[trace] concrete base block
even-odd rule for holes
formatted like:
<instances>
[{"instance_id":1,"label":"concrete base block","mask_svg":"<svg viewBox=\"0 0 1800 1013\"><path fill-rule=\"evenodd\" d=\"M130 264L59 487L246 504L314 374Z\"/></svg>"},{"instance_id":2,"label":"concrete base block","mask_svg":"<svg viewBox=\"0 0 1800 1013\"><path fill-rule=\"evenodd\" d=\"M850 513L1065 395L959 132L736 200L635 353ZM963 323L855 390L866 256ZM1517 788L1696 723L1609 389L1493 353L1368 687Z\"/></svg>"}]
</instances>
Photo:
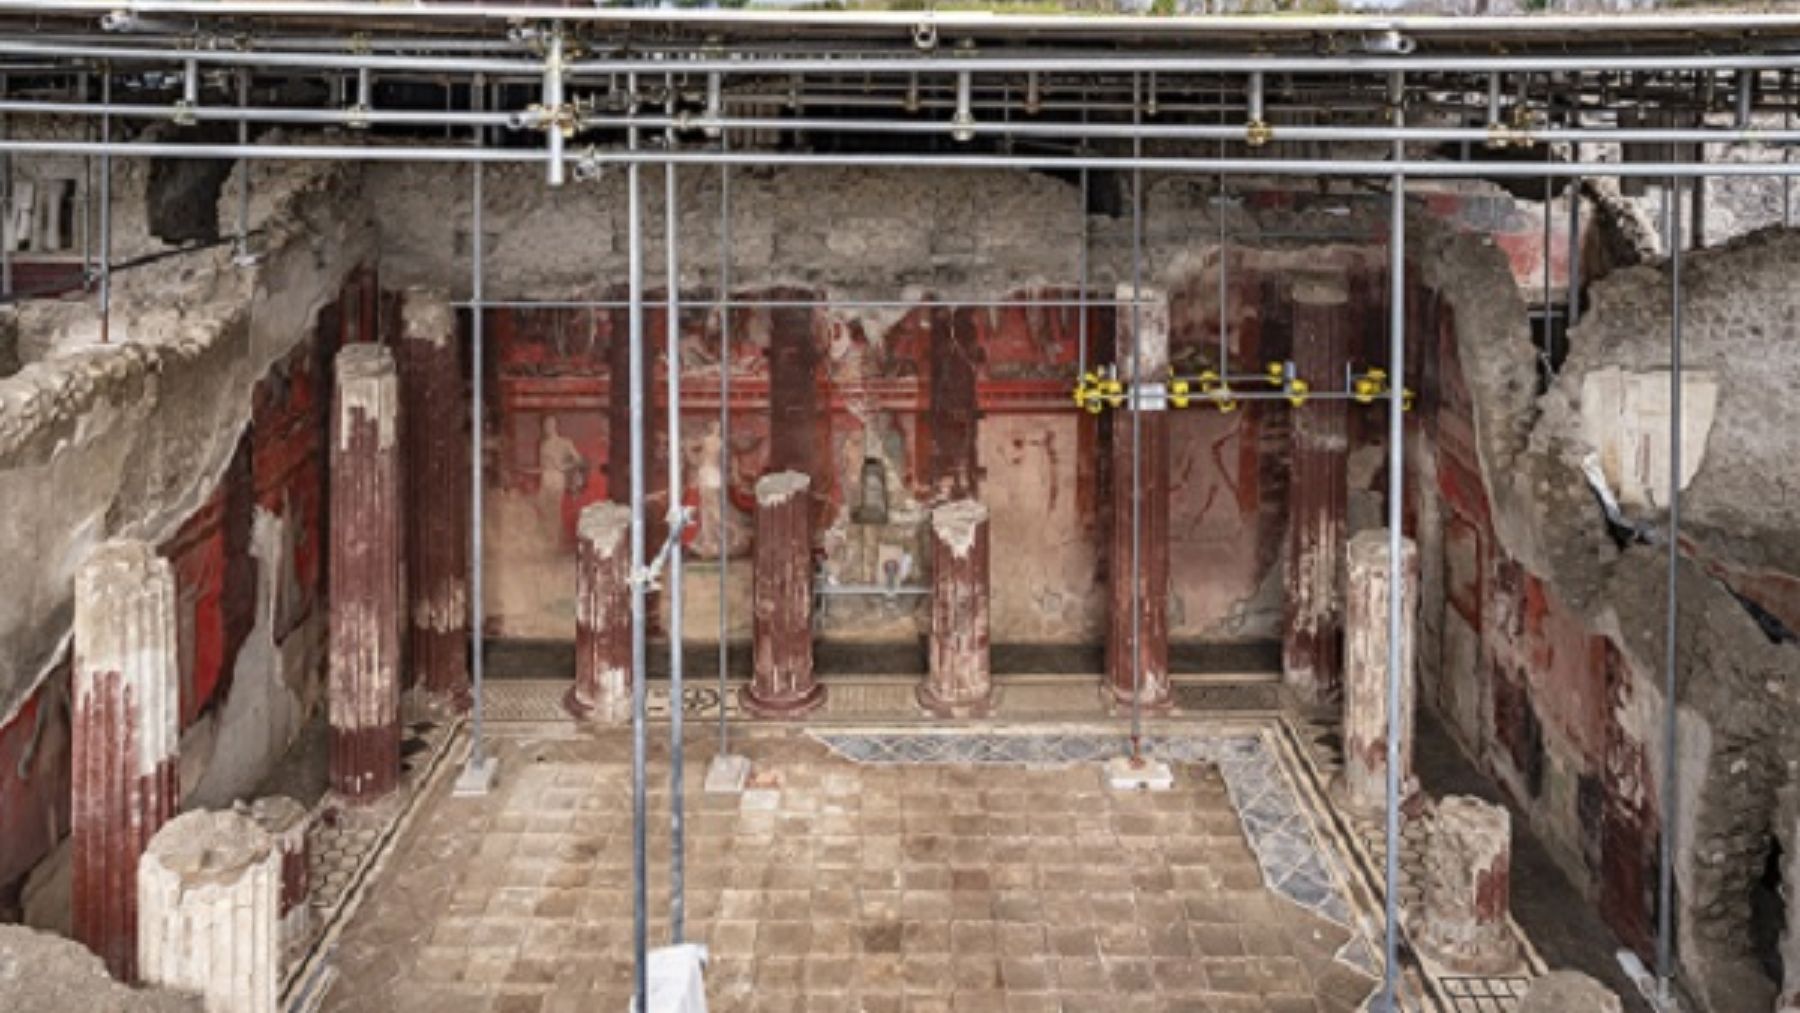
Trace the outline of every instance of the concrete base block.
<instances>
[{"instance_id":1,"label":"concrete base block","mask_svg":"<svg viewBox=\"0 0 1800 1013\"><path fill-rule=\"evenodd\" d=\"M1146 758L1134 759L1128 756L1119 756L1107 761L1103 769L1103 776L1107 787L1113 790L1135 790L1164 791L1172 789L1174 781L1172 769L1163 761Z\"/></svg>"},{"instance_id":2,"label":"concrete base block","mask_svg":"<svg viewBox=\"0 0 1800 1013\"><path fill-rule=\"evenodd\" d=\"M452 792L454 796L460 797L483 796L491 791L496 781L499 765L498 758L491 754L482 758L479 762L471 758L464 766L453 787Z\"/></svg>"},{"instance_id":3,"label":"concrete base block","mask_svg":"<svg viewBox=\"0 0 1800 1013\"><path fill-rule=\"evenodd\" d=\"M653 949L649 952L646 971L648 1013L706 1013L707 1007L703 972L708 959L707 947L695 944L683 944ZM635 997L631 1009L638 1010Z\"/></svg>"},{"instance_id":4,"label":"concrete base block","mask_svg":"<svg viewBox=\"0 0 1800 1013\"><path fill-rule=\"evenodd\" d=\"M704 783L704 793L709 794L742 794L749 776L751 763L747 757L733 754L723 754L714 757L709 765Z\"/></svg>"}]
</instances>

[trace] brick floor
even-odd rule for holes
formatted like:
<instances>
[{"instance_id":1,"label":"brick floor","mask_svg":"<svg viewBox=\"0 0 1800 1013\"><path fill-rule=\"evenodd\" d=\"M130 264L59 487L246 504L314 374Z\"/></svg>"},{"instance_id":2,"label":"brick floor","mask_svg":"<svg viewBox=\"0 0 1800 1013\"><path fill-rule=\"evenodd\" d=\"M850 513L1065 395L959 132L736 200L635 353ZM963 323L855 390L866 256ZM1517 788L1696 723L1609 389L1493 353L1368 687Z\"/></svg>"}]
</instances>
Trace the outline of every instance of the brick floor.
<instances>
[{"instance_id":1,"label":"brick floor","mask_svg":"<svg viewBox=\"0 0 1800 1013\"><path fill-rule=\"evenodd\" d=\"M702 734L689 747L687 904L689 938L710 946L709 1003L714 1011L761 1010L1347 1010L1357 1008L1373 983L1333 958L1346 932L1267 892L1219 776L1207 767L1181 768L1172 793L1124 795L1103 791L1097 768L874 766L844 761L798 731L759 730L738 740L756 764L757 786L744 796L706 796L697 791L712 746ZM499 790L484 799L437 798L390 858L384 878L338 941L338 979L324 1007L344 1012L626 1010L629 1001L632 926L629 738L622 729L573 740L500 739L503 779ZM652 945L665 938L667 905L667 775L652 787ZM660 751L651 769L668 770Z\"/></svg>"}]
</instances>

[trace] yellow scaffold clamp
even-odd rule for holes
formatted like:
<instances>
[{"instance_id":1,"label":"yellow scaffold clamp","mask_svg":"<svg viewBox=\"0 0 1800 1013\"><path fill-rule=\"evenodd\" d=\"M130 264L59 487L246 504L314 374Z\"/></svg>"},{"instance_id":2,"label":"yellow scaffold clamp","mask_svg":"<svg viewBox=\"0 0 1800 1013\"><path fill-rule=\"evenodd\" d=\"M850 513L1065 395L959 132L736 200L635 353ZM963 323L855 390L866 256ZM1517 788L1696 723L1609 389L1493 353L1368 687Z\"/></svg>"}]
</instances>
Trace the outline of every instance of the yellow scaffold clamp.
<instances>
[{"instance_id":1,"label":"yellow scaffold clamp","mask_svg":"<svg viewBox=\"0 0 1800 1013\"><path fill-rule=\"evenodd\" d=\"M1352 378L1352 397L1360 404L1367 405L1386 398L1391 390L1390 380L1385 370L1378 368L1370 368L1369 370ZM1402 411L1412 411L1415 393L1409 388L1404 388L1401 393Z\"/></svg>"},{"instance_id":2,"label":"yellow scaffold clamp","mask_svg":"<svg viewBox=\"0 0 1800 1013\"><path fill-rule=\"evenodd\" d=\"M1191 387L1189 381L1175 377L1174 368L1170 367L1170 377L1167 387L1167 401L1172 408L1183 409L1190 407L1190 397Z\"/></svg>"},{"instance_id":3,"label":"yellow scaffold clamp","mask_svg":"<svg viewBox=\"0 0 1800 1013\"><path fill-rule=\"evenodd\" d=\"M1231 387L1216 371L1209 369L1200 372L1197 383L1198 389L1213 405L1222 414L1235 411L1239 405L1233 397Z\"/></svg>"},{"instance_id":4,"label":"yellow scaffold clamp","mask_svg":"<svg viewBox=\"0 0 1800 1013\"><path fill-rule=\"evenodd\" d=\"M1123 384L1114 377L1098 371L1091 371L1082 375L1073 392L1073 399L1077 405L1092 414L1098 414L1108 407L1118 408L1124 402Z\"/></svg>"},{"instance_id":5,"label":"yellow scaffold clamp","mask_svg":"<svg viewBox=\"0 0 1800 1013\"><path fill-rule=\"evenodd\" d=\"M1310 384L1293 373L1288 363L1282 362L1270 362L1266 369L1267 377L1270 384L1282 390L1293 407L1303 406L1310 395Z\"/></svg>"}]
</instances>

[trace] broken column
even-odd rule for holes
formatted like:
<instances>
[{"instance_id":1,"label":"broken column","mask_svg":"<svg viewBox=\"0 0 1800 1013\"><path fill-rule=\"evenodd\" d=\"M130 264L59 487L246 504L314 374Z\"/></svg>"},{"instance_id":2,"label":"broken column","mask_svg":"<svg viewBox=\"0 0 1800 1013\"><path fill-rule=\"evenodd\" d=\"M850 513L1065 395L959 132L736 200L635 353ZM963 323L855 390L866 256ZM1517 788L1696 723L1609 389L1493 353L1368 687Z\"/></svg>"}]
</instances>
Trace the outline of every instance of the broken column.
<instances>
[{"instance_id":1,"label":"broken column","mask_svg":"<svg viewBox=\"0 0 1800 1013\"><path fill-rule=\"evenodd\" d=\"M470 703L468 570L470 474L468 414L455 316L445 292L416 286L405 291L401 304L402 325L397 352L404 446L407 509L406 542L407 588L410 599L407 621L414 684L462 710Z\"/></svg>"},{"instance_id":2,"label":"broken column","mask_svg":"<svg viewBox=\"0 0 1800 1013\"><path fill-rule=\"evenodd\" d=\"M753 579L753 677L740 698L745 709L755 716L795 717L824 703L826 688L814 678L811 621L812 590L811 479L803 473L788 471L765 476L757 482L756 533Z\"/></svg>"},{"instance_id":3,"label":"broken column","mask_svg":"<svg viewBox=\"0 0 1800 1013\"><path fill-rule=\"evenodd\" d=\"M310 941L311 925L311 908L308 900L310 883L306 832L310 821L307 809L294 799L284 796L273 796L258 799L248 807L248 814L271 838L280 856L280 892L278 908L281 951L285 959L297 957Z\"/></svg>"},{"instance_id":4,"label":"broken column","mask_svg":"<svg viewBox=\"0 0 1800 1013\"><path fill-rule=\"evenodd\" d=\"M1336 703L1341 692L1344 625L1342 581L1348 495L1346 468L1348 437L1348 402L1341 400L1312 400L1291 409L1291 461L1284 587L1283 671L1287 682L1301 701L1324 706ZM1338 271L1303 273L1293 286L1292 362L1295 376L1315 389L1341 388L1350 318L1344 274Z\"/></svg>"},{"instance_id":5,"label":"broken column","mask_svg":"<svg viewBox=\"0 0 1800 1013\"><path fill-rule=\"evenodd\" d=\"M396 441L398 388L394 360L385 346L354 343L337 353L337 401L331 433L330 604L328 712L331 729L330 781L333 791L352 803L370 803L388 795L398 784L400 739L398 667L402 605L398 515L400 479Z\"/></svg>"},{"instance_id":6,"label":"broken column","mask_svg":"<svg viewBox=\"0 0 1800 1013\"><path fill-rule=\"evenodd\" d=\"M1344 704L1344 797L1348 809L1366 815L1383 812L1387 803L1389 612L1389 538L1387 529L1370 529L1350 538L1347 554L1346 653ZM1402 539L1401 577L1400 728L1400 790L1402 806L1414 797L1417 787L1411 768L1415 692L1415 624L1418 606L1418 565L1416 547L1410 539Z\"/></svg>"},{"instance_id":7,"label":"broken column","mask_svg":"<svg viewBox=\"0 0 1800 1013\"><path fill-rule=\"evenodd\" d=\"M1438 805L1433 818L1425 860L1422 907L1418 913L1420 949L1459 972L1475 974L1499 973L1512 969L1520 959L1517 941L1510 928L1510 817L1506 808L1465 796L1448 796Z\"/></svg>"},{"instance_id":8,"label":"broken column","mask_svg":"<svg viewBox=\"0 0 1800 1013\"><path fill-rule=\"evenodd\" d=\"M989 585L989 524L987 508L972 500L957 500L933 509L931 519L933 593L929 674L917 687L917 700L928 712L947 717L985 716L991 708L993 689L990 671Z\"/></svg>"},{"instance_id":9,"label":"broken column","mask_svg":"<svg viewBox=\"0 0 1800 1013\"><path fill-rule=\"evenodd\" d=\"M1117 704L1130 705L1135 683L1143 707L1164 708L1171 702L1168 668L1169 504L1169 421L1164 406L1145 401L1135 423L1129 405L1115 412L1111 420L1112 530L1108 568L1110 605L1107 647L1107 672L1111 699ZM1129 389L1134 375L1148 384L1167 380L1170 315L1167 294L1151 289L1136 290L1128 283L1117 288L1117 324L1115 360L1119 376ZM1136 554L1137 587L1135 612L1133 608L1133 511L1137 516ZM1135 315L1137 339L1132 339ZM1140 306L1130 305L1141 295Z\"/></svg>"},{"instance_id":10,"label":"broken column","mask_svg":"<svg viewBox=\"0 0 1800 1013\"><path fill-rule=\"evenodd\" d=\"M192 811L172 820L154 837L138 871L139 959L146 982L201 994L208 1010L235 1013L273 1013L277 1010L281 969L278 928L282 858L272 839L250 817L236 812Z\"/></svg>"},{"instance_id":11,"label":"broken column","mask_svg":"<svg viewBox=\"0 0 1800 1013\"><path fill-rule=\"evenodd\" d=\"M574 716L608 722L624 722L631 717L632 635L629 538L631 522L630 507L610 502L596 502L585 507L579 516L576 570L576 680L565 697L565 706Z\"/></svg>"},{"instance_id":12,"label":"broken column","mask_svg":"<svg viewBox=\"0 0 1800 1013\"><path fill-rule=\"evenodd\" d=\"M140 857L153 836L179 808L178 752L180 689L174 578L171 566L145 542L115 539L99 546L86 559L75 577L71 843L72 932L123 982L137 980L135 879Z\"/></svg>"}]
</instances>

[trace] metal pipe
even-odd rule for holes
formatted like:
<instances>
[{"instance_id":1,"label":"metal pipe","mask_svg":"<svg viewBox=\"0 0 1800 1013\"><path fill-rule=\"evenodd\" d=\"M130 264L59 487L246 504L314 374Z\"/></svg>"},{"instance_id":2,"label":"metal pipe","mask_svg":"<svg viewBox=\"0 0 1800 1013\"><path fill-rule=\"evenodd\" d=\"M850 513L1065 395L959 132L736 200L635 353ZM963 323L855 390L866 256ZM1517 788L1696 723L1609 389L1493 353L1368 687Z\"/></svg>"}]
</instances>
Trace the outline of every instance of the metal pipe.
<instances>
[{"instance_id":1,"label":"metal pipe","mask_svg":"<svg viewBox=\"0 0 1800 1013\"><path fill-rule=\"evenodd\" d=\"M470 768L479 772L485 767L484 742L485 695L484 690L485 659L484 536L484 372L485 368L484 331L484 163L476 162L471 165L471 330L470 507L471 511L470 602L470 658L473 688ZM471 99L473 105L482 105L484 97L479 74ZM477 127L471 140L477 149L485 144L484 133Z\"/></svg>"},{"instance_id":2,"label":"metal pipe","mask_svg":"<svg viewBox=\"0 0 1800 1013\"><path fill-rule=\"evenodd\" d=\"M1141 399L1135 395L1131 399L1131 524L1130 597L1132 669L1131 754L1133 760L1141 760L1142 633L1141 624L1141 591L1142 410ZM1131 375L1134 392L1142 383L1141 358L1142 242L1142 170L1134 170L1132 177L1132 231L1131 264L1133 288L1132 294ZM1141 98L1135 76L1133 86L1134 100ZM1134 141L1134 155L1142 154L1140 141ZM1141 114L1134 101L1134 123Z\"/></svg>"},{"instance_id":3,"label":"metal pipe","mask_svg":"<svg viewBox=\"0 0 1800 1013\"><path fill-rule=\"evenodd\" d=\"M970 105L972 81L970 73L964 72L957 75L957 105L951 126L953 140L966 143L973 138L975 123Z\"/></svg>"},{"instance_id":4,"label":"metal pipe","mask_svg":"<svg viewBox=\"0 0 1800 1013\"><path fill-rule=\"evenodd\" d=\"M34 115L92 117L108 114L123 119L173 120L185 115L194 121L255 122L321 125L346 125L358 121L373 125L440 126L502 126L521 129L539 125L542 117L529 110L489 113L446 110L370 110L359 112L348 109L317 109L274 107L198 107L184 112L167 106L138 104L116 105L109 111L97 104L78 102L10 101L0 104L0 111Z\"/></svg>"},{"instance_id":5,"label":"metal pipe","mask_svg":"<svg viewBox=\"0 0 1800 1013\"><path fill-rule=\"evenodd\" d=\"M249 242L248 238L250 210L250 180L251 162L247 159L239 159L238 171L236 240L234 258L240 265L247 264L250 259ZM247 107L251 85L251 75L249 69L240 69L237 73L239 107ZM249 122L241 119L237 126L237 141L240 146L249 146Z\"/></svg>"},{"instance_id":6,"label":"metal pipe","mask_svg":"<svg viewBox=\"0 0 1800 1013\"><path fill-rule=\"evenodd\" d=\"M1392 378L1388 395L1388 602L1387 713L1385 843L1383 1004L1387 1013L1399 1013L1398 993L1399 923L1400 778L1403 634L1401 565L1403 544L1405 333L1405 173L1396 170L1391 177L1391 214L1389 245L1389 373ZM1394 104L1393 117L1397 125L1404 122L1404 77L1396 72L1390 83ZM1392 152L1396 164L1404 163L1404 151L1397 141Z\"/></svg>"},{"instance_id":7,"label":"metal pipe","mask_svg":"<svg viewBox=\"0 0 1800 1013\"><path fill-rule=\"evenodd\" d=\"M647 966L648 936L646 763L647 587L634 577L643 571L646 558L645 492L646 450L644 428L644 260L639 163L628 166L629 340L628 382L629 386L631 547L632 683L634 979L635 1010L648 1011ZM640 140L636 128L628 130L627 145L635 151ZM628 88L634 96L637 92L636 74L628 75Z\"/></svg>"},{"instance_id":8,"label":"metal pipe","mask_svg":"<svg viewBox=\"0 0 1800 1013\"><path fill-rule=\"evenodd\" d=\"M1248 119L1252 123L1261 124L1264 119L1264 73L1260 71L1253 71L1250 76Z\"/></svg>"},{"instance_id":9,"label":"metal pipe","mask_svg":"<svg viewBox=\"0 0 1800 1013\"><path fill-rule=\"evenodd\" d=\"M102 344L110 342L111 268L112 237L111 230L111 209L112 183L111 160L111 116L103 116L101 120L101 140L102 152L99 159L100 185L100 242L98 271L99 275L100 339ZM103 65L101 71L102 105L110 105L112 81L110 65Z\"/></svg>"},{"instance_id":10,"label":"metal pipe","mask_svg":"<svg viewBox=\"0 0 1800 1013\"><path fill-rule=\"evenodd\" d=\"M719 409L720 443L719 455L720 483L718 498L720 529L718 533L719 552L718 717L718 757L730 755L726 714L727 684L729 665L729 582L732 506L730 496L732 475L731 420L732 339L730 302L732 255L730 167L723 164L720 168L720 280L719 284L720 342L720 400ZM721 150L729 149L730 133L721 133Z\"/></svg>"},{"instance_id":11,"label":"metal pipe","mask_svg":"<svg viewBox=\"0 0 1800 1013\"><path fill-rule=\"evenodd\" d=\"M579 120L581 129L667 128L698 129L709 135L721 130L869 133L1004 135L1109 139L1217 140L1238 141L1245 137L1245 126L1197 124L1095 124L1082 121L979 121L971 115L967 121L788 118L774 117L585 115ZM1316 126L1294 125L1275 128L1265 143L1369 142L1470 143L1501 140L1522 145L1578 143L1800 144L1800 130L1743 128L1553 128L1533 129L1450 127ZM251 109L198 107L186 112L196 121L240 121L332 125L362 122L370 125L459 126L478 124L523 129L544 125L544 113L528 109L487 113L441 110L362 110L267 107ZM34 115L99 116L109 112L96 104L21 100L0 103L0 110ZM116 105L109 113L122 118L165 120L181 118L183 111L165 105Z\"/></svg>"},{"instance_id":12,"label":"metal pipe","mask_svg":"<svg viewBox=\"0 0 1800 1013\"><path fill-rule=\"evenodd\" d=\"M1089 266L1089 217L1088 212L1090 177L1089 170L1084 166L1079 173L1079 190L1077 206L1080 222L1078 256L1078 378L1086 377L1088 360ZM1083 117L1084 123L1088 115L1084 109Z\"/></svg>"},{"instance_id":13,"label":"metal pipe","mask_svg":"<svg viewBox=\"0 0 1800 1013\"><path fill-rule=\"evenodd\" d=\"M13 208L13 159L10 151L0 150L0 295L10 298L13 292L12 236ZM0 110L0 144L10 139L10 118ZM4 73L0 73L0 99L10 91L10 77ZM88 195L83 191L84 205Z\"/></svg>"},{"instance_id":14,"label":"metal pipe","mask_svg":"<svg viewBox=\"0 0 1800 1013\"><path fill-rule=\"evenodd\" d=\"M1677 694L1681 480L1682 440L1682 359L1683 343L1681 270L1680 179L1670 180L1670 407L1668 486L1669 510L1667 549L1667 607L1665 635L1663 740L1664 762L1660 804L1663 830L1658 839L1658 908L1656 950L1656 968L1660 1009L1671 1009L1673 968L1673 829L1677 824L1678 791Z\"/></svg>"},{"instance_id":15,"label":"metal pipe","mask_svg":"<svg viewBox=\"0 0 1800 1013\"><path fill-rule=\"evenodd\" d=\"M680 398L681 390L678 166L665 165L665 201L664 205L666 258L665 365L667 396L667 458L670 536L669 567L670 765L670 831L671 839L670 920L671 942L678 945L685 939L684 717L684 572L683 533L686 526ZM670 112L676 102L673 74L667 77ZM672 129L665 139L672 150L677 140Z\"/></svg>"},{"instance_id":16,"label":"metal pipe","mask_svg":"<svg viewBox=\"0 0 1800 1013\"><path fill-rule=\"evenodd\" d=\"M710 56L681 61L684 73L756 74L929 73L1169 73L1188 76L1205 73L1358 73L1383 74L1409 70L1421 73L1533 73L1615 71L1704 71L1779 70L1800 66L1800 57L1785 54L1514 56L1257 56L1165 53L1152 55L1102 56L1084 53L1047 56L817 56L734 59ZM251 51L223 49L172 51L153 47L0 40L0 55L102 59L125 62L163 62L188 57L204 63L306 68L541 76L542 60L453 57ZM666 58L602 58L572 62L567 67L573 76L667 72ZM503 15L510 20L528 17L520 8ZM406 12L415 16L425 9L414 6Z\"/></svg>"},{"instance_id":17,"label":"metal pipe","mask_svg":"<svg viewBox=\"0 0 1800 1013\"><path fill-rule=\"evenodd\" d=\"M565 180L563 115L564 97L563 67L564 63L564 41L561 32L557 31L550 36L542 84L543 107L546 118L545 131L547 143L547 184L553 188L562 186ZM668 135L672 141L674 135L671 130Z\"/></svg>"},{"instance_id":18,"label":"metal pipe","mask_svg":"<svg viewBox=\"0 0 1800 1013\"><path fill-rule=\"evenodd\" d=\"M1153 172L1260 176L1353 177L1384 176L1398 169L1412 177L1474 179L1556 176L1560 178L1597 173L1633 178L1684 177L1781 177L1800 173L1800 166L1782 162L1690 163L1572 163L1469 162L1288 159L1238 159L1135 156L1117 157L887 153L826 153L707 151L660 152L625 149L596 150L591 157L600 164L623 165L652 164L871 167L891 168L1028 169L1071 172L1084 167L1106 171L1137 169ZM0 151L30 154L110 154L162 158L233 159L243 157L278 160L540 164L546 159L541 150L305 145L191 145L143 142L93 144L75 141L8 141L0 141ZM590 158L585 153L564 158Z\"/></svg>"},{"instance_id":19,"label":"metal pipe","mask_svg":"<svg viewBox=\"0 0 1800 1013\"><path fill-rule=\"evenodd\" d=\"M1430 38L1438 33L1541 37L1564 43L1569 33L1594 34L1644 30L1667 33L1677 27L1685 34L1732 31L1778 32L1795 28L1793 17L1775 14L1738 13L1686 15L1673 24L1667 16L1626 14L1605 17L1588 15L1500 16L1476 20L1425 16L1382 17L1377 27L1366 15L1255 15L1223 19L1188 15L1147 20L1123 15L1076 18L1048 15L1010 15L1000 18L986 12L911 12L772 10L711 10L668 8L572 8L541 4L520 5L424 3L404 9L404 16L424 22L572 21L726 28L772 26L786 30L864 28L914 29L924 25L940 31L973 30L1031 35L1068 33L1182 36L1285 35L1307 38L1318 32L1342 32L1360 35L1376 29ZM368 17L367 3L349 0L132 0L130 10L137 14L175 14L204 17ZM89 13L101 16L119 10L119 0L4 0L0 10L40 15Z\"/></svg>"}]
</instances>

